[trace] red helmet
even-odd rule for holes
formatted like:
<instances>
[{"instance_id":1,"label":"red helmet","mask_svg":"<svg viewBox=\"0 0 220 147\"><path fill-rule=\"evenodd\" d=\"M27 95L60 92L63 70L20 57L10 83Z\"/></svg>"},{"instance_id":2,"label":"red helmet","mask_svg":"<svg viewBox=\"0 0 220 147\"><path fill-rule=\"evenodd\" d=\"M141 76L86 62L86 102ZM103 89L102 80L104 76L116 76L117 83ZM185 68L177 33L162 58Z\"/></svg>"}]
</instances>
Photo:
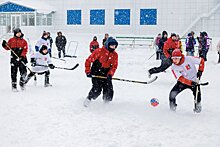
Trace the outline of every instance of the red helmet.
<instances>
[{"instance_id":1,"label":"red helmet","mask_svg":"<svg viewBox=\"0 0 220 147\"><path fill-rule=\"evenodd\" d=\"M182 57L182 53L181 53L180 49L175 49L172 53L172 57Z\"/></svg>"}]
</instances>

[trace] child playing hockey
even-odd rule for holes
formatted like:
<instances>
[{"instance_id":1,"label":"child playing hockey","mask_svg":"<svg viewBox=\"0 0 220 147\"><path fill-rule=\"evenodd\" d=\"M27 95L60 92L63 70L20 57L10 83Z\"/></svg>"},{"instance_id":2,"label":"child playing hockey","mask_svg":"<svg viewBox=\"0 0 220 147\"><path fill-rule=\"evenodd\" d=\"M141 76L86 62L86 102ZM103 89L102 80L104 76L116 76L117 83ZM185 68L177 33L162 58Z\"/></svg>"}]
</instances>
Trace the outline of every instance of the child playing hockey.
<instances>
[{"instance_id":1,"label":"child playing hockey","mask_svg":"<svg viewBox=\"0 0 220 147\"><path fill-rule=\"evenodd\" d=\"M109 37L105 43L105 45L101 48L96 49L86 60L85 65L85 72L87 76L92 78L92 88L89 93L85 101L84 102L84 106L87 108L92 99L94 100L100 95L102 90L103 90L103 100L106 102L112 101L114 90L113 92L112 77L117 69L118 63L118 55L115 51L118 45L118 43L114 38L110 37ZM102 76L106 78L97 78L92 76ZM92 66L91 68L91 64L92 62Z\"/></svg>"},{"instance_id":2,"label":"child playing hockey","mask_svg":"<svg viewBox=\"0 0 220 147\"><path fill-rule=\"evenodd\" d=\"M47 32L43 32L42 37L41 36L40 40L38 40L35 46L35 49L37 53L42 45L48 46L47 47L49 54L51 53L51 46L50 48L51 44L50 46L50 40L48 38L49 34Z\"/></svg>"},{"instance_id":3,"label":"child playing hockey","mask_svg":"<svg viewBox=\"0 0 220 147\"><path fill-rule=\"evenodd\" d=\"M56 68L55 67L52 63L50 57L48 53L48 50L46 45L44 45L40 48L39 52L34 53L31 57L31 61L32 71L27 77L27 79L25 83L27 83L36 73L40 75L43 74L45 74L45 80L44 87L48 87L52 86L49 82L49 78L50 72L48 68L48 67L52 69Z\"/></svg>"},{"instance_id":4,"label":"child playing hockey","mask_svg":"<svg viewBox=\"0 0 220 147\"><path fill-rule=\"evenodd\" d=\"M171 57L173 50L177 48L176 39L176 34L171 34L171 37L165 42L164 43L163 48L163 52L165 56L166 57L162 58L161 65L158 67L154 67L150 69L149 69L147 73L149 78L151 78L151 75L154 74L158 73L163 72L170 67L172 63L171 58Z\"/></svg>"},{"instance_id":5,"label":"child playing hockey","mask_svg":"<svg viewBox=\"0 0 220 147\"><path fill-rule=\"evenodd\" d=\"M10 60L11 66L11 73L12 87L12 91L18 91L17 88L17 74L19 68L20 74L20 80L19 84L22 90L24 90L24 81L26 77L27 73L26 65L27 61L26 55L28 51L28 46L26 40L23 39L24 34L21 31L21 29L17 28L14 31L14 37L12 37L7 43L4 39L2 43L2 47L6 49L7 50L11 50L11 62Z\"/></svg>"},{"instance_id":6,"label":"child playing hockey","mask_svg":"<svg viewBox=\"0 0 220 147\"><path fill-rule=\"evenodd\" d=\"M176 101L176 96L182 91L188 88L189 89L193 92L194 98L194 100L198 100L195 103L195 107L194 111L198 113L200 113L202 108L201 105L201 92L199 82L198 84L199 80L197 79L200 79L204 70L204 59L202 58L198 58L191 56L184 56L179 49L175 49L172 54L172 61L173 63L171 67L172 71L172 72L177 80L178 80L174 87L172 89L169 95L170 109L173 111L175 111L177 106ZM195 65L195 64L199 65L198 72Z\"/></svg>"}]
</instances>

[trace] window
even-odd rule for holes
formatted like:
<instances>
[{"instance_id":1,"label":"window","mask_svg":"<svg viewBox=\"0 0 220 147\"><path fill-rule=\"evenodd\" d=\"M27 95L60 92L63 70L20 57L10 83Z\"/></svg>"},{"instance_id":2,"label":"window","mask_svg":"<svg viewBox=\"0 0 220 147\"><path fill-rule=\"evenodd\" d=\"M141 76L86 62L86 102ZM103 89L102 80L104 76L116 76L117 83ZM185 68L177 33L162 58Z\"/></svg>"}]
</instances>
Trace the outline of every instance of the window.
<instances>
[{"instance_id":1,"label":"window","mask_svg":"<svg viewBox=\"0 0 220 147\"><path fill-rule=\"evenodd\" d=\"M114 24L117 25L130 25L130 9L115 9L114 18Z\"/></svg>"},{"instance_id":2,"label":"window","mask_svg":"<svg viewBox=\"0 0 220 147\"><path fill-rule=\"evenodd\" d=\"M51 26L52 24L52 13L48 14L45 14L37 13L36 20L37 25L40 26Z\"/></svg>"},{"instance_id":3,"label":"window","mask_svg":"<svg viewBox=\"0 0 220 147\"><path fill-rule=\"evenodd\" d=\"M23 26L27 26L28 24L27 14L23 14L21 17L21 25Z\"/></svg>"},{"instance_id":4,"label":"window","mask_svg":"<svg viewBox=\"0 0 220 147\"><path fill-rule=\"evenodd\" d=\"M6 26L6 14L0 14L0 26Z\"/></svg>"},{"instance_id":5,"label":"window","mask_svg":"<svg viewBox=\"0 0 220 147\"><path fill-rule=\"evenodd\" d=\"M140 25L156 25L157 23L157 9L140 9Z\"/></svg>"},{"instance_id":6,"label":"window","mask_svg":"<svg viewBox=\"0 0 220 147\"><path fill-rule=\"evenodd\" d=\"M81 10L67 10L67 24L70 25L81 25Z\"/></svg>"},{"instance_id":7,"label":"window","mask_svg":"<svg viewBox=\"0 0 220 147\"><path fill-rule=\"evenodd\" d=\"M52 25L52 14L48 14L47 17L47 24L48 26Z\"/></svg>"},{"instance_id":8,"label":"window","mask_svg":"<svg viewBox=\"0 0 220 147\"><path fill-rule=\"evenodd\" d=\"M29 26L34 26L35 24L35 16L36 15L32 14L27 15L30 16L28 18Z\"/></svg>"},{"instance_id":9,"label":"window","mask_svg":"<svg viewBox=\"0 0 220 147\"><path fill-rule=\"evenodd\" d=\"M90 25L105 25L105 10L90 10Z\"/></svg>"}]
</instances>

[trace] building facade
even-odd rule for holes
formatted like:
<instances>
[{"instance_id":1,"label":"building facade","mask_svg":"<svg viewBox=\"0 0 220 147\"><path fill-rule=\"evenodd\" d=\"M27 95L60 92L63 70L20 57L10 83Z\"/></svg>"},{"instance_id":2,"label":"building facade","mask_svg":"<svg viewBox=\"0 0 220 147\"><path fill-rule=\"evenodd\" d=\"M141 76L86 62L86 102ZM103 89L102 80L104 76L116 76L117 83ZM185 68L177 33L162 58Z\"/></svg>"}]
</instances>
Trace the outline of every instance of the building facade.
<instances>
[{"instance_id":1,"label":"building facade","mask_svg":"<svg viewBox=\"0 0 220 147\"><path fill-rule=\"evenodd\" d=\"M11 32L16 27L21 27L28 34L38 34L45 30L52 32L61 31L67 33L92 33L103 34L108 31L112 34L124 34L137 35L154 36L159 32L165 31L178 33L180 36L184 36L189 32L193 30L197 34L202 31L206 31L212 37L220 37L220 0L193 0L195 1L187 0L181 0L177 1L173 0L159 0L155 1L149 0L130 0L126 1L120 0L107 1L97 0L83 1L61 0L32 0L20 1L22 0L4 1L0 0L0 22L1 34Z\"/></svg>"}]
</instances>

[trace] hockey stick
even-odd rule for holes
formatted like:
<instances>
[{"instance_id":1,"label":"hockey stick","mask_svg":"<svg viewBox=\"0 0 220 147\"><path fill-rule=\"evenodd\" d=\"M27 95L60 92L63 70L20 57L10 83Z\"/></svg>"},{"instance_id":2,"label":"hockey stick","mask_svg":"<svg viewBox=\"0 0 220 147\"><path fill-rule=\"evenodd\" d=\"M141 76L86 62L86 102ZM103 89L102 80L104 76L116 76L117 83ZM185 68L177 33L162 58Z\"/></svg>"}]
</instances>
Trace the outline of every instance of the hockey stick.
<instances>
[{"instance_id":1,"label":"hockey stick","mask_svg":"<svg viewBox=\"0 0 220 147\"><path fill-rule=\"evenodd\" d=\"M31 43L29 38L27 38L29 51L30 51L29 53L30 55L35 52L32 50L32 48ZM35 86L37 82L37 78L35 74L34 73L34 78Z\"/></svg>"},{"instance_id":2,"label":"hockey stick","mask_svg":"<svg viewBox=\"0 0 220 147\"><path fill-rule=\"evenodd\" d=\"M204 86L208 85L209 83L210 82L206 82L204 83L199 83L199 85Z\"/></svg>"},{"instance_id":3,"label":"hockey stick","mask_svg":"<svg viewBox=\"0 0 220 147\"><path fill-rule=\"evenodd\" d=\"M76 56L72 55L74 56L70 55L65 55L64 57L77 58L77 56Z\"/></svg>"},{"instance_id":4,"label":"hockey stick","mask_svg":"<svg viewBox=\"0 0 220 147\"><path fill-rule=\"evenodd\" d=\"M16 60L21 62L31 73L33 73L31 69L22 61L20 60L21 58L10 48L12 47L8 47L10 46L6 43L7 48L9 48L11 52L15 55L17 59Z\"/></svg>"},{"instance_id":5,"label":"hockey stick","mask_svg":"<svg viewBox=\"0 0 220 147\"><path fill-rule=\"evenodd\" d=\"M155 81L158 77L157 76L155 77L150 80L145 82L141 81L130 80L126 79L116 78L112 78L112 80L115 80L127 82L137 83L144 84L149 84ZM96 78L107 79L107 77L101 76L92 75L92 78Z\"/></svg>"},{"instance_id":6,"label":"hockey stick","mask_svg":"<svg viewBox=\"0 0 220 147\"><path fill-rule=\"evenodd\" d=\"M74 67L70 68L61 67L57 67L55 66L54 68L68 70L72 70L76 69L79 65L78 62ZM50 67L48 65L44 65L36 64L36 66L37 66Z\"/></svg>"},{"instance_id":7,"label":"hockey stick","mask_svg":"<svg viewBox=\"0 0 220 147\"><path fill-rule=\"evenodd\" d=\"M199 88L200 87L196 86L196 95L194 101L194 112L196 112L197 98L198 98ZM198 77L196 82L199 83L200 79Z\"/></svg>"},{"instance_id":8,"label":"hockey stick","mask_svg":"<svg viewBox=\"0 0 220 147\"><path fill-rule=\"evenodd\" d=\"M153 53L148 59L148 60L152 58L156 53Z\"/></svg>"}]
</instances>

